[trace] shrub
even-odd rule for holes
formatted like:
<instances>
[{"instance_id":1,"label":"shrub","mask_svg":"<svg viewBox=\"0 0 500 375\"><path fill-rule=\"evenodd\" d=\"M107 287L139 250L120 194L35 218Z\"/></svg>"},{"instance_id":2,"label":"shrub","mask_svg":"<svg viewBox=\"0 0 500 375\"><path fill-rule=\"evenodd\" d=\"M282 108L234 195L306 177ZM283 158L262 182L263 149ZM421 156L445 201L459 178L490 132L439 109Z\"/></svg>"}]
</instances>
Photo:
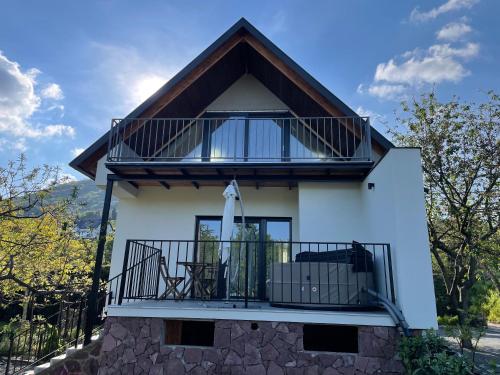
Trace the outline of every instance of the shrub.
<instances>
[{"instance_id":1,"label":"shrub","mask_svg":"<svg viewBox=\"0 0 500 375\"><path fill-rule=\"evenodd\" d=\"M456 354L448 349L443 338L439 337L435 331L428 331L419 336L404 338L401 342L399 352L400 357L408 375L464 375L471 374L472 365L463 357Z\"/></svg>"},{"instance_id":2,"label":"shrub","mask_svg":"<svg viewBox=\"0 0 500 375\"><path fill-rule=\"evenodd\" d=\"M500 323L500 294L496 291L490 290L488 294L487 300L483 306L484 310L486 313L488 322L495 323Z\"/></svg>"},{"instance_id":3,"label":"shrub","mask_svg":"<svg viewBox=\"0 0 500 375\"><path fill-rule=\"evenodd\" d=\"M443 315L445 316L439 316L437 320L439 325L442 326L454 326L459 324L458 316L455 315L453 316L448 315Z\"/></svg>"}]
</instances>

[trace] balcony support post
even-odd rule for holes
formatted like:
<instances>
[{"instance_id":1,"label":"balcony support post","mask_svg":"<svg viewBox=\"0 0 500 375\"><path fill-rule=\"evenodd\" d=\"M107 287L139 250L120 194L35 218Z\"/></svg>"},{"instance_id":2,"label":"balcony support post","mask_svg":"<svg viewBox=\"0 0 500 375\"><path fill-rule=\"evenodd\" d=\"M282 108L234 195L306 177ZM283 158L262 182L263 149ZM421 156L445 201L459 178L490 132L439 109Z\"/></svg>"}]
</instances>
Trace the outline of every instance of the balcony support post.
<instances>
[{"instance_id":1,"label":"balcony support post","mask_svg":"<svg viewBox=\"0 0 500 375\"><path fill-rule=\"evenodd\" d=\"M110 205L112 196L113 185L113 181L108 174L107 180L105 196L102 213L98 243L91 290L88 299L88 305L87 316L85 320L84 339L84 345L87 345L91 343L93 325L97 319L98 311L98 298L103 257L106 241L107 230L109 218Z\"/></svg>"}]
</instances>

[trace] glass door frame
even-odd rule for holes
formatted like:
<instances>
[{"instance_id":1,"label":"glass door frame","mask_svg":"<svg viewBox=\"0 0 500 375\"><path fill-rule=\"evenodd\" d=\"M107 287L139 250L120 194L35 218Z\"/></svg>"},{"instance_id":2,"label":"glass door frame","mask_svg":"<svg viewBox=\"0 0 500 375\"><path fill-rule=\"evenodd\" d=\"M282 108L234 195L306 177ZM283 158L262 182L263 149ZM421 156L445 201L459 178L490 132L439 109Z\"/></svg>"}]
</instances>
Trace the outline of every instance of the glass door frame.
<instances>
[{"instance_id":1,"label":"glass door frame","mask_svg":"<svg viewBox=\"0 0 500 375\"><path fill-rule=\"evenodd\" d=\"M206 112L200 117L208 120L203 121L203 134L210 134L210 136L205 136L202 141L202 162L210 162L211 158L211 143L210 118L226 118L228 119L232 117L237 118L244 119L244 135L243 158L244 162L248 162L249 156L250 120L252 119L281 118L288 118L295 117L288 111L264 112L231 111L227 112L219 112L215 111L211 112ZM281 155L282 161L290 161L290 145L291 125L289 119L283 122L281 131L282 135L281 140Z\"/></svg>"},{"instance_id":2,"label":"glass door frame","mask_svg":"<svg viewBox=\"0 0 500 375\"><path fill-rule=\"evenodd\" d=\"M267 222L287 222L289 226L289 238L288 242L290 243L288 255L288 262L291 262L292 258L292 217L265 217L245 216L245 220L246 224L259 224L259 237L258 242L257 265L257 273L258 277L257 288L257 299L262 300L266 300L266 265L266 247L265 245L267 233ZM195 218L195 244L193 254L193 260L196 261L198 254L198 247L200 222L204 220L222 221L222 216L198 215ZM235 216L234 221L240 224L242 223L241 216ZM220 232L219 234L219 241L220 239Z\"/></svg>"}]
</instances>

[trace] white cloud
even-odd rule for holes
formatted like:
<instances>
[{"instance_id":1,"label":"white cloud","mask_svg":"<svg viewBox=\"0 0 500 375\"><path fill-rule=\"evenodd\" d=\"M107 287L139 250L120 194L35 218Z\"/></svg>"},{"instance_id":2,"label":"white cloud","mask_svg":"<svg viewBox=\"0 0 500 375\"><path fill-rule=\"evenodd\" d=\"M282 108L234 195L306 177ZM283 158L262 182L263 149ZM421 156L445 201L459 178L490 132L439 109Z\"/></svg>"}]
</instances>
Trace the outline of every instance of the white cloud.
<instances>
[{"instance_id":1,"label":"white cloud","mask_svg":"<svg viewBox=\"0 0 500 375\"><path fill-rule=\"evenodd\" d=\"M25 138L31 138L74 137L76 131L71 126L60 124L34 124L31 120L33 114L40 110L41 98L42 94L38 94L36 88L36 78L41 72L36 69L31 69L26 71L22 71L18 63L10 60L0 51L0 133L8 138L3 138L4 142L10 142L11 148L26 149ZM24 141L19 140L20 136ZM50 90L55 93L54 89Z\"/></svg>"},{"instance_id":2,"label":"white cloud","mask_svg":"<svg viewBox=\"0 0 500 375\"><path fill-rule=\"evenodd\" d=\"M371 95L382 99L386 99L395 100L403 98L404 94L407 89L407 87L403 85L397 84L396 85L390 84L371 84L366 91Z\"/></svg>"},{"instance_id":3,"label":"white cloud","mask_svg":"<svg viewBox=\"0 0 500 375\"><path fill-rule=\"evenodd\" d=\"M460 47L453 47L449 44L435 44L425 50L417 49L403 53L400 57L390 59L388 62L378 64L375 71L373 82L367 87L361 84L358 88L359 93L367 93L378 98L396 100L403 99L410 90L420 88L424 85L437 84L444 82L459 82L471 72L464 66L464 62L479 55L480 46L476 43L468 43Z\"/></svg>"},{"instance_id":4,"label":"white cloud","mask_svg":"<svg viewBox=\"0 0 500 375\"><path fill-rule=\"evenodd\" d=\"M55 136L60 137L65 136L70 138L74 138L76 133L74 128L70 126L62 124L56 124L54 125L48 125L42 128L37 130L36 137L53 137Z\"/></svg>"},{"instance_id":5,"label":"white cloud","mask_svg":"<svg viewBox=\"0 0 500 375\"><path fill-rule=\"evenodd\" d=\"M57 110L61 112L62 116L64 113L64 109L65 109L64 105L58 104L53 104L55 105L51 105L45 110L50 111Z\"/></svg>"},{"instance_id":6,"label":"white cloud","mask_svg":"<svg viewBox=\"0 0 500 375\"><path fill-rule=\"evenodd\" d=\"M453 22L447 24L436 33L437 39L447 41L456 41L462 39L463 36L471 32L472 28L468 24L460 22Z\"/></svg>"},{"instance_id":7,"label":"white cloud","mask_svg":"<svg viewBox=\"0 0 500 375\"><path fill-rule=\"evenodd\" d=\"M267 28L270 35L275 35L281 33L286 32L288 28L287 25L287 16L284 10L281 9L271 16L270 23L269 23Z\"/></svg>"},{"instance_id":8,"label":"white cloud","mask_svg":"<svg viewBox=\"0 0 500 375\"><path fill-rule=\"evenodd\" d=\"M441 5L428 11L421 12L418 7L413 9L410 15L410 20L414 22L424 22L429 20L434 19L443 14L452 11L463 9L469 9L479 2L479 0L449 0Z\"/></svg>"},{"instance_id":9,"label":"white cloud","mask_svg":"<svg viewBox=\"0 0 500 375\"><path fill-rule=\"evenodd\" d=\"M36 77L40 72L37 70L30 70L22 73L19 65L15 62L11 61L0 51L0 130L7 125L6 123L9 118L16 120L29 117L36 111L40 104L40 99L35 92L35 81Z\"/></svg>"},{"instance_id":10,"label":"white cloud","mask_svg":"<svg viewBox=\"0 0 500 375\"><path fill-rule=\"evenodd\" d=\"M14 140L9 140L4 138L0 138L0 151L6 151L25 152L27 149L26 141L25 138L18 138Z\"/></svg>"},{"instance_id":11,"label":"white cloud","mask_svg":"<svg viewBox=\"0 0 500 375\"><path fill-rule=\"evenodd\" d=\"M79 156L85 149L83 148L73 148L71 151L72 156L75 157Z\"/></svg>"},{"instance_id":12,"label":"white cloud","mask_svg":"<svg viewBox=\"0 0 500 375\"><path fill-rule=\"evenodd\" d=\"M477 56L479 49L479 45L475 43L469 43L461 48L454 48L447 44L439 44L429 47L428 50L422 53L417 50L404 54L407 60L400 63L391 58L387 63L382 63L377 66L374 78L375 83L383 81L390 83L417 85L425 83L439 83L445 81L458 82L470 73L462 64L458 59L468 59Z\"/></svg>"},{"instance_id":13,"label":"white cloud","mask_svg":"<svg viewBox=\"0 0 500 375\"><path fill-rule=\"evenodd\" d=\"M369 117L371 121L372 120L377 120L382 122L385 121L386 117L385 116L371 110L365 108L361 106L358 106L355 112L360 116L365 117Z\"/></svg>"},{"instance_id":14,"label":"white cloud","mask_svg":"<svg viewBox=\"0 0 500 375\"><path fill-rule=\"evenodd\" d=\"M452 57L458 57L466 59L469 59L477 56L479 52L480 48L479 43L468 43L461 48L454 48L449 45L451 44L437 44L430 47L428 51L430 55L437 57L445 58Z\"/></svg>"},{"instance_id":15,"label":"white cloud","mask_svg":"<svg viewBox=\"0 0 500 375\"><path fill-rule=\"evenodd\" d=\"M63 92L59 85L55 83L50 83L41 90L41 96L44 98L57 100L61 100L65 97L64 96Z\"/></svg>"}]
</instances>

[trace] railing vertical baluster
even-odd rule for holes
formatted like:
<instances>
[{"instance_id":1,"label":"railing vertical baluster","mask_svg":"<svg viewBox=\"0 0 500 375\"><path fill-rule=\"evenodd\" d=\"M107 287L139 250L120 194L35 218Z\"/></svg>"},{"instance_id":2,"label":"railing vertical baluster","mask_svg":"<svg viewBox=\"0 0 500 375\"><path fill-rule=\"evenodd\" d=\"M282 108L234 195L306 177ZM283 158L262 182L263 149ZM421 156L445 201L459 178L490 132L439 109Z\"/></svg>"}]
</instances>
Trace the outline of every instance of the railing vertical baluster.
<instances>
[{"instance_id":1,"label":"railing vertical baluster","mask_svg":"<svg viewBox=\"0 0 500 375\"><path fill-rule=\"evenodd\" d=\"M78 345L78 341L80 333L81 328L82 316L82 311L84 304L84 297L81 297L80 300L78 314L77 324L76 328L75 341L75 346L74 346L76 349Z\"/></svg>"},{"instance_id":2,"label":"railing vertical baluster","mask_svg":"<svg viewBox=\"0 0 500 375\"><path fill-rule=\"evenodd\" d=\"M248 308L248 295L249 289L248 291L249 286L248 284L248 280L249 272L248 274L249 260L249 256L248 241L245 241L243 245L245 246L245 260L246 258L245 265L245 298L244 305L245 303L245 308ZM242 229L245 230L245 228Z\"/></svg>"},{"instance_id":3,"label":"railing vertical baluster","mask_svg":"<svg viewBox=\"0 0 500 375\"><path fill-rule=\"evenodd\" d=\"M121 277L120 283L120 287L118 297L118 305L121 305L123 300L124 291L126 279L128 262L130 246L130 240L126 240L126 246L125 251Z\"/></svg>"},{"instance_id":4,"label":"railing vertical baluster","mask_svg":"<svg viewBox=\"0 0 500 375\"><path fill-rule=\"evenodd\" d=\"M162 254L163 248L163 241L162 241L160 246L160 250L158 252L157 266L156 273L156 280L155 293L155 297L158 298L159 294L160 273L161 261Z\"/></svg>"},{"instance_id":5,"label":"railing vertical baluster","mask_svg":"<svg viewBox=\"0 0 500 375\"><path fill-rule=\"evenodd\" d=\"M346 271L347 287L347 301L349 304L350 298L350 290L349 276L348 267L346 267ZM344 264L345 265L347 265L349 260L348 255L347 244L344 244L345 254L346 255L345 260L346 260Z\"/></svg>"},{"instance_id":6,"label":"railing vertical baluster","mask_svg":"<svg viewBox=\"0 0 500 375\"><path fill-rule=\"evenodd\" d=\"M318 303L320 304L322 303L321 298L321 262L318 261L317 263L318 267L317 266L318 272ZM319 255L320 249L320 245L318 242L317 247L317 252Z\"/></svg>"},{"instance_id":7,"label":"railing vertical baluster","mask_svg":"<svg viewBox=\"0 0 500 375\"><path fill-rule=\"evenodd\" d=\"M336 267L337 291L337 304L340 304L340 292L341 294L340 285L339 266L339 259L337 255L336 260ZM335 248L338 254L338 244L335 244Z\"/></svg>"},{"instance_id":8,"label":"railing vertical baluster","mask_svg":"<svg viewBox=\"0 0 500 375\"><path fill-rule=\"evenodd\" d=\"M354 242L352 248L354 260L354 268L356 276L356 295L358 300L358 304L360 303L360 299L359 280L359 271L358 258L358 254L354 247Z\"/></svg>"},{"instance_id":9,"label":"railing vertical baluster","mask_svg":"<svg viewBox=\"0 0 500 375\"><path fill-rule=\"evenodd\" d=\"M326 266L327 278L327 282L328 302L330 305L331 301L331 292L330 287L331 289L330 276L330 261L327 261ZM326 250L329 251L330 251L330 244L327 244L326 246Z\"/></svg>"},{"instance_id":10,"label":"railing vertical baluster","mask_svg":"<svg viewBox=\"0 0 500 375\"><path fill-rule=\"evenodd\" d=\"M9 332L9 346L6 364L5 371L5 375L9 375L10 371L11 361L12 356L14 351L13 352L14 342L14 332Z\"/></svg>"}]
</instances>

